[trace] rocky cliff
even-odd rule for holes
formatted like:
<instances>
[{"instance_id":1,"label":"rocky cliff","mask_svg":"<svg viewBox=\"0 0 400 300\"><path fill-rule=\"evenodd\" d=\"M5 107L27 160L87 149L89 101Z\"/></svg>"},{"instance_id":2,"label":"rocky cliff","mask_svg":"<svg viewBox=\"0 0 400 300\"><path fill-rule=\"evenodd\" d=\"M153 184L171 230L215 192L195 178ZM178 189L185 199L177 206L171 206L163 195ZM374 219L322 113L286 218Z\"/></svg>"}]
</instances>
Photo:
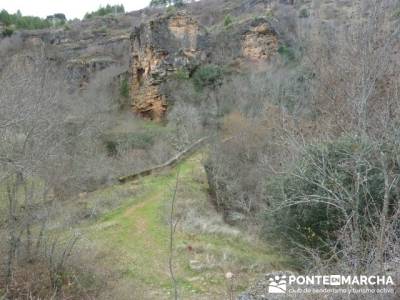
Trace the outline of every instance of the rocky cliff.
<instances>
[{"instance_id":1,"label":"rocky cliff","mask_svg":"<svg viewBox=\"0 0 400 300\"><path fill-rule=\"evenodd\" d=\"M259 60L268 59L272 57L277 52L278 48L278 40L276 35L266 21L262 21L257 23L250 26L247 32L243 35L242 50L244 56L251 59Z\"/></svg>"},{"instance_id":2,"label":"rocky cliff","mask_svg":"<svg viewBox=\"0 0 400 300\"><path fill-rule=\"evenodd\" d=\"M184 69L190 73L201 63L205 61L209 55L208 52L208 45L207 32L200 24L185 13L175 13L177 14L161 17L153 20L135 29L131 36L131 61L129 69L131 77L131 94L133 110L142 116L150 119L159 120L163 117L167 107L167 101L161 92L160 86L167 78L171 74L180 69Z\"/></svg>"},{"instance_id":3,"label":"rocky cliff","mask_svg":"<svg viewBox=\"0 0 400 300\"><path fill-rule=\"evenodd\" d=\"M22 31L15 34L12 39L19 42L7 51L0 47L0 56L12 56L16 53L33 58L32 51L42 51L48 61L56 62L65 79L68 89L73 91L84 89L99 72L111 68L117 73L114 84L109 85L118 92L119 87L123 81L127 81L129 93L127 100L132 111L145 118L159 121L163 118L170 103L162 89L162 84L174 73L182 71L191 76L201 64L211 63L223 66L230 64L236 60L241 60L245 64L253 62L267 61L276 53L278 46L277 36L265 17L239 19L227 27L220 20L227 12L226 4L221 1L222 6L215 11L215 19L205 19L204 15L198 14L205 8L195 8L198 2L180 11L166 12L162 10L147 9L118 16L108 16L82 21L73 21L63 28L31 31ZM261 10L267 6L266 1L258 1L248 7L239 1L234 1L230 10L238 15L256 7ZM0 59L0 73L2 67L8 61ZM6 40L0 38L2 43Z\"/></svg>"},{"instance_id":4,"label":"rocky cliff","mask_svg":"<svg viewBox=\"0 0 400 300\"><path fill-rule=\"evenodd\" d=\"M259 62L268 60L277 53L278 45L278 39L267 20L264 18L243 22L221 30L209 31L193 18L185 12L177 12L177 13L159 17L137 27L131 35L131 59L129 68L131 81L131 95L133 111L146 118L154 120L161 120L168 107L168 100L161 90L161 85L167 80L168 76L179 70L191 75L199 65L206 63L228 64L237 59Z\"/></svg>"}]
</instances>

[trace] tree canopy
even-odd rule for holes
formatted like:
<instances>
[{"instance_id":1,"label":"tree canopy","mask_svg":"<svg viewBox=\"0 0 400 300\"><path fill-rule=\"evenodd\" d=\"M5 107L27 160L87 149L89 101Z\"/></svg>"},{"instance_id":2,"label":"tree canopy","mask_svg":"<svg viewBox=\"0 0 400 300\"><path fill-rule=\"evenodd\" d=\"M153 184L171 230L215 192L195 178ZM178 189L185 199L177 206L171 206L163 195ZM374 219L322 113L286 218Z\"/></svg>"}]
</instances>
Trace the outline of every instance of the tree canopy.
<instances>
[{"instance_id":1,"label":"tree canopy","mask_svg":"<svg viewBox=\"0 0 400 300\"><path fill-rule=\"evenodd\" d=\"M52 26L52 23L47 20L32 16L22 16L21 12L17 10L17 13L13 14L8 13L8 12L4 9L0 11L0 23L2 23L7 27L13 27L16 29L40 29L47 28Z\"/></svg>"},{"instance_id":2,"label":"tree canopy","mask_svg":"<svg viewBox=\"0 0 400 300\"><path fill-rule=\"evenodd\" d=\"M151 0L150 5L152 7L160 6L177 5L181 5L183 4L183 0Z\"/></svg>"},{"instance_id":3,"label":"tree canopy","mask_svg":"<svg viewBox=\"0 0 400 300\"><path fill-rule=\"evenodd\" d=\"M123 5L110 5L108 4L104 7L99 7L99 9L95 11L90 13L86 13L84 18L87 19L98 16L103 16L115 13L124 13L125 11L125 9Z\"/></svg>"}]
</instances>

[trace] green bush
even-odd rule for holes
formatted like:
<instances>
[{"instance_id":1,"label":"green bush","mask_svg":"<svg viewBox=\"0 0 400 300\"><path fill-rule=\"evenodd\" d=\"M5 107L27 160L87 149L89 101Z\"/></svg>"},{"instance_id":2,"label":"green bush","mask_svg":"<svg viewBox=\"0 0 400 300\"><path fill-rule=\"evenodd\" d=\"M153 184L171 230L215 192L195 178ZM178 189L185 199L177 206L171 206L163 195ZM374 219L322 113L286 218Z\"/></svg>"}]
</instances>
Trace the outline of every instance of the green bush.
<instances>
[{"instance_id":1,"label":"green bush","mask_svg":"<svg viewBox=\"0 0 400 300\"><path fill-rule=\"evenodd\" d=\"M17 19L16 23L16 27L20 29L31 29L29 30L38 29L42 29L51 27L52 24L49 21L40 19L41 18L37 17L25 16L27 17L22 17Z\"/></svg>"},{"instance_id":2,"label":"green bush","mask_svg":"<svg viewBox=\"0 0 400 300\"><path fill-rule=\"evenodd\" d=\"M11 15L5 10L4 9L0 11L0 22L4 24L5 26L9 26L13 24L15 17L16 16Z\"/></svg>"},{"instance_id":3,"label":"green bush","mask_svg":"<svg viewBox=\"0 0 400 300\"><path fill-rule=\"evenodd\" d=\"M226 15L224 19L224 26L227 27L231 25L233 21L231 16L230 15Z\"/></svg>"},{"instance_id":4,"label":"green bush","mask_svg":"<svg viewBox=\"0 0 400 300\"><path fill-rule=\"evenodd\" d=\"M162 6L166 6L169 2L168 0L151 0L150 5L151 7Z\"/></svg>"},{"instance_id":5,"label":"green bush","mask_svg":"<svg viewBox=\"0 0 400 300\"><path fill-rule=\"evenodd\" d=\"M66 22L67 20L65 14L59 13L55 13L57 14L50 15L46 17L46 21L52 24L52 26L58 26L56 27L63 26Z\"/></svg>"},{"instance_id":6,"label":"green bush","mask_svg":"<svg viewBox=\"0 0 400 300\"><path fill-rule=\"evenodd\" d=\"M128 81L129 80L126 79L122 80L120 87L120 95L123 97L127 98L129 95L129 86Z\"/></svg>"},{"instance_id":7,"label":"green bush","mask_svg":"<svg viewBox=\"0 0 400 300\"><path fill-rule=\"evenodd\" d=\"M116 156L118 153L118 142L114 140L109 139L105 139L104 143L106 150L107 154L110 156Z\"/></svg>"},{"instance_id":8,"label":"green bush","mask_svg":"<svg viewBox=\"0 0 400 300\"><path fill-rule=\"evenodd\" d=\"M109 29L105 26L101 26L101 27L93 29L92 32L93 35L103 35L107 34L108 30Z\"/></svg>"},{"instance_id":9,"label":"green bush","mask_svg":"<svg viewBox=\"0 0 400 300\"><path fill-rule=\"evenodd\" d=\"M2 35L5 37L10 37L14 32L14 30L8 27L7 27L3 30Z\"/></svg>"},{"instance_id":10,"label":"green bush","mask_svg":"<svg viewBox=\"0 0 400 300\"><path fill-rule=\"evenodd\" d=\"M294 61L296 57L295 52L292 48L286 45L281 45L278 49L278 53L284 58L288 61Z\"/></svg>"},{"instance_id":11,"label":"green bush","mask_svg":"<svg viewBox=\"0 0 400 300\"><path fill-rule=\"evenodd\" d=\"M176 7L172 5L170 7L169 5L166 9L166 12L171 15L175 14L177 11Z\"/></svg>"},{"instance_id":12,"label":"green bush","mask_svg":"<svg viewBox=\"0 0 400 300\"><path fill-rule=\"evenodd\" d=\"M172 1L174 5L174 6L179 7L183 7L184 5L184 1L182 0L175 0L173 1Z\"/></svg>"},{"instance_id":13,"label":"green bush","mask_svg":"<svg viewBox=\"0 0 400 300\"><path fill-rule=\"evenodd\" d=\"M197 91L201 91L203 88L207 87L216 88L216 87L221 85L224 73L222 69L218 66L216 65L210 64L208 65L202 66L197 69L193 76L193 82L195 87Z\"/></svg>"},{"instance_id":14,"label":"green bush","mask_svg":"<svg viewBox=\"0 0 400 300\"><path fill-rule=\"evenodd\" d=\"M276 237L280 236L292 246L300 245L324 251L329 250L331 245L336 242L339 231L348 220L348 216L357 217L361 238L368 240L369 231L378 221L384 198L384 176L380 159L380 152L384 150L390 161L389 165L395 175L399 173L396 157L398 151L393 148L375 144L370 141L355 137L351 138L347 137L333 142L310 146L306 149L294 168L288 175L276 178L267 185L271 198L272 209L267 215L268 231ZM391 194L390 202L398 201L395 194Z\"/></svg>"},{"instance_id":15,"label":"green bush","mask_svg":"<svg viewBox=\"0 0 400 300\"><path fill-rule=\"evenodd\" d=\"M22 14L18 11L17 13L13 14L9 14L6 10L2 10L0 13L0 22L7 26L8 27L12 26L16 28L17 29L28 29L28 30L48 28L52 26L52 23L47 20L39 18L40 17L26 16L22 16Z\"/></svg>"},{"instance_id":16,"label":"green bush","mask_svg":"<svg viewBox=\"0 0 400 300\"><path fill-rule=\"evenodd\" d=\"M99 7L99 9L90 13L86 13L84 17L84 19L89 19L95 17L100 17L116 13L124 13L125 11L125 9L123 5L110 5L108 4L104 7Z\"/></svg>"},{"instance_id":17,"label":"green bush","mask_svg":"<svg viewBox=\"0 0 400 300\"><path fill-rule=\"evenodd\" d=\"M310 13L307 8L302 8L299 13L299 17L302 18L308 18L310 15Z\"/></svg>"},{"instance_id":18,"label":"green bush","mask_svg":"<svg viewBox=\"0 0 400 300\"><path fill-rule=\"evenodd\" d=\"M400 9L399 9L395 11L393 15L393 18L398 19L396 18L400 18Z\"/></svg>"},{"instance_id":19,"label":"green bush","mask_svg":"<svg viewBox=\"0 0 400 300\"><path fill-rule=\"evenodd\" d=\"M174 74L176 79L179 80L188 80L190 78L190 74L189 74L188 70L187 70L183 68L180 68L176 70L175 74Z\"/></svg>"},{"instance_id":20,"label":"green bush","mask_svg":"<svg viewBox=\"0 0 400 300\"><path fill-rule=\"evenodd\" d=\"M150 5L150 7L165 6L170 5L169 7L173 6L180 7L184 5L184 1L182 0L151 0Z\"/></svg>"},{"instance_id":21,"label":"green bush","mask_svg":"<svg viewBox=\"0 0 400 300\"><path fill-rule=\"evenodd\" d=\"M103 142L107 151L108 155L113 156L120 154L120 151L125 151L133 149L142 149L147 150L154 144L156 137L161 133L157 130L147 129L145 130L140 130L136 132L119 133L111 134L107 134L103 136Z\"/></svg>"}]
</instances>

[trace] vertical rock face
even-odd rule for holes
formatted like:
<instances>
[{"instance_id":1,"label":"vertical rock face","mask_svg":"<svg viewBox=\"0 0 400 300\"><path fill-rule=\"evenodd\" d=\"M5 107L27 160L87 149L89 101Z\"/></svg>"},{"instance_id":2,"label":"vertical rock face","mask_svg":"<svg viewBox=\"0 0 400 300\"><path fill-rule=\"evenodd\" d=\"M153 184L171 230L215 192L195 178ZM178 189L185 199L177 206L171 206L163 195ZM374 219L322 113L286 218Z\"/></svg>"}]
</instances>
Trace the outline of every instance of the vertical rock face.
<instances>
[{"instance_id":1,"label":"vertical rock face","mask_svg":"<svg viewBox=\"0 0 400 300\"><path fill-rule=\"evenodd\" d=\"M211 38L213 43L213 60L220 64L226 64L237 63L241 65L253 68L256 64L260 63L260 66L269 62L272 57L276 54L279 47L279 40L278 36L269 20L264 17L258 17L253 19L234 23L227 28L225 27L218 30L215 33Z\"/></svg>"},{"instance_id":2,"label":"vertical rock face","mask_svg":"<svg viewBox=\"0 0 400 300\"><path fill-rule=\"evenodd\" d=\"M274 32L270 30L267 23L261 23L261 24L251 27L249 31L245 33L242 45L243 56L247 57L247 58L260 60L261 59L268 59L276 53L278 48L278 40Z\"/></svg>"},{"instance_id":3,"label":"vertical rock face","mask_svg":"<svg viewBox=\"0 0 400 300\"><path fill-rule=\"evenodd\" d=\"M133 111L146 118L156 120L162 119L168 106L168 101L161 90L162 85L170 75L180 70L190 77L198 66L205 63L212 63L222 66L238 62L244 66L255 67L249 62L263 63L276 53L278 41L266 18L260 18L234 23L230 28L220 27L212 28L208 34L205 28L197 20L196 14L189 16L187 12L178 12L174 14L160 14L156 11L145 11L118 16L108 16L72 23L66 28L21 31L14 35L15 44L10 49L3 47L0 53L0 73L17 53L22 54L33 61L37 59L35 52L40 53L55 64L62 75L67 90L73 92L84 90L100 74L118 74L111 86L117 98L120 94L121 83L125 82L130 91L128 101ZM250 6L254 8L256 4L263 4L264 0L254 0ZM146 21L139 25L140 20ZM19 56L16 60L22 60ZM124 95L124 105L126 100Z\"/></svg>"},{"instance_id":4,"label":"vertical rock face","mask_svg":"<svg viewBox=\"0 0 400 300\"><path fill-rule=\"evenodd\" d=\"M151 21L136 28L131 37L131 49L132 53L130 66L132 107L135 112L144 117L154 120L160 120L163 116L167 108L167 101L161 90L161 85L170 74L180 69L184 69L190 72L202 61L206 59L207 37L206 31L193 19L183 13L178 13Z\"/></svg>"},{"instance_id":5,"label":"vertical rock face","mask_svg":"<svg viewBox=\"0 0 400 300\"><path fill-rule=\"evenodd\" d=\"M262 18L242 23L230 30L226 30L216 35L208 35L205 29L193 18L182 12L171 15L163 16L143 24L135 29L131 36L131 59L130 64L132 110L144 118L158 121L162 119L167 109L168 101L161 91L161 84L167 80L169 75L179 70L184 70L190 75L200 63L209 62L214 62L218 56L218 49L228 50L231 55L221 55L228 63L233 60L243 58L254 61L268 61L278 50L278 39L276 34L271 28L267 20Z\"/></svg>"}]
</instances>

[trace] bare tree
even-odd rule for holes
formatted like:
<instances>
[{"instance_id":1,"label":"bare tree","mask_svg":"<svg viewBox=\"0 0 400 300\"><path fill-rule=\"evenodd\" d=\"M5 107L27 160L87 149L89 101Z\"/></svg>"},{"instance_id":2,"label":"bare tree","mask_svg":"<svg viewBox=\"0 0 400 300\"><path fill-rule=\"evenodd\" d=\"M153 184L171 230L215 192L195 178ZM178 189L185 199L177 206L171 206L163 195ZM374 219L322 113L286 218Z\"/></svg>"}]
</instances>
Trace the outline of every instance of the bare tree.
<instances>
[{"instance_id":1,"label":"bare tree","mask_svg":"<svg viewBox=\"0 0 400 300\"><path fill-rule=\"evenodd\" d=\"M360 134L379 134L382 128L381 118L384 106L391 110L398 108L393 102L393 92L398 86L397 74L399 66L395 53L399 36L397 21L391 14L398 8L398 2L389 0L384 1L365 1L353 3L354 17L342 26L330 27L316 19L305 45L305 63L315 74L313 87L314 111L326 128L340 133L358 130Z\"/></svg>"},{"instance_id":2,"label":"bare tree","mask_svg":"<svg viewBox=\"0 0 400 300\"><path fill-rule=\"evenodd\" d=\"M8 211L7 224L9 235L9 246L6 276L8 282L11 278L12 267L16 252L20 242L22 231L26 236L26 248L27 256L31 255L32 236L31 227L34 217L34 210L35 184L39 177L40 169L44 162L56 154L58 150L65 141L61 138L63 132L62 123L58 121L60 109L57 105L56 88L48 86L55 82L49 79L53 76L51 67L43 69L43 61L39 60L35 63L31 63L28 57L17 57L8 67L9 69L2 73L2 86L0 98L1 108L1 121L3 125L0 131L2 142L0 148L0 156L1 172L5 180L1 183L6 186L7 192L5 196L8 201ZM41 187L46 184L39 183ZM37 53L39 57L43 54ZM21 73L16 72L18 69Z\"/></svg>"},{"instance_id":3,"label":"bare tree","mask_svg":"<svg viewBox=\"0 0 400 300\"><path fill-rule=\"evenodd\" d=\"M72 180L71 190L75 190L89 178L88 174L93 167L93 155L98 152L99 135L107 124L108 119L104 117L112 108L108 97L98 97L89 89L78 95L69 93L63 88L65 81L59 65L47 58L45 46L41 45L28 53L22 52L12 57L0 74L1 83L0 96L0 195L2 211L0 221L5 224L7 239L7 250L5 270L6 286L10 284L14 269L19 262L32 262L40 255L47 229L56 201L62 199L66 188ZM108 79L115 72L109 71Z\"/></svg>"},{"instance_id":4,"label":"bare tree","mask_svg":"<svg viewBox=\"0 0 400 300\"><path fill-rule=\"evenodd\" d=\"M315 126L313 140L303 135L304 140L298 139L297 147L304 150L301 155L308 163L290 161L283 177L293 180L294 186L284 180L277 190L283 196L274 198L271 193L271 199L283 215L298 208L297 215L303 217L302 225L312 228L313 222L306 223L304 215L310 214L313 208L322 207L329 225L335 223L336 229L318 233L312 229L309 236L298 231L299 240L293 242L305 251L311 259L312 271L345 273L354 272L373 274L385 273L396 274L398 256L396 252L399 247L398 224L399 205L398 194L398 150L398 130L394 124L398 124L398 78L399 64L396 53L399 35L397 23L392 14L398 7L398 2L389 1L365 1L353 3L354 17L342 27L315 26L304 52L305 67L313 71L311 109ZM281 218L277 224L283 233L290 223L295 218ZM319 251L309 245L304 247L304 240L321 245L324 251ZM322 234L330 235L327 241L322 239ZM338 175L349 176L347 182ZM334 156L342 158L333 164ZM344 135L353 142L342 140Z\"/></svg>"},{"instance_id":5,"label":"bare tree","mask_svg":"<svg viewBox=\"0 0 400 300\"><path fill-rule=\"evenodd\" d=\"M178 166L176 173L175 185L171 201L170 217L169 221L170 225L169 246L169 256L168 263L170 275L172 281L174 292L174 298L175 300L179 299L178 288L178 284L174 270L173 262L174 252L174 238L176 230L176 227L179 221L175 219L175 211L176 199L179 185L179 181L180 167Z\"/></svg>"}]
</instances>

